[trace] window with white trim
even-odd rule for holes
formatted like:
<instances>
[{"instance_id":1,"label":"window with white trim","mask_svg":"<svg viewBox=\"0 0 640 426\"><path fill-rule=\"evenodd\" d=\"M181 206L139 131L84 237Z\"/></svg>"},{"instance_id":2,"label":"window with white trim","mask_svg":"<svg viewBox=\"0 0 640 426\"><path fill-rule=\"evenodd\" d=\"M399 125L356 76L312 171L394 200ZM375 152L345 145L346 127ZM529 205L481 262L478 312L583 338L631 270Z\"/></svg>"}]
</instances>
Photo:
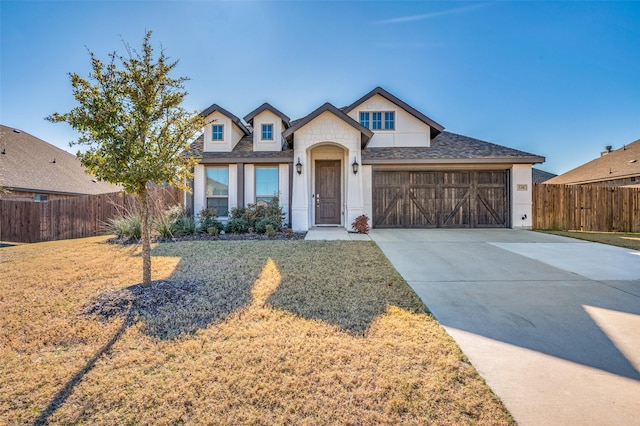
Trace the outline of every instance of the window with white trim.
<instances>
[{"instance_id":1,"label":"window with white trim","mask_svg":"<svg viewBox=\"0 0 640 426\"><path fill-rule=\"evenodd\" d=\"M395 111L372 111L370 112L360 112L359 115L360 120L360 124L365 127L374 130L395 130Z\"/></svg>"},{"instance_id":2,"label":"window with white trim","mask_svg":"<svg viewBox=\"0 0 640 426\"><path fill-rule=\"evenodd\" d=\"M212 125L212 140L215 141L220 141L224 140L224 125L220 124L216 124Z\"/></svg>"},{"instance_id":3,"label":"window with white trim","mask_svg":"<svg viewBox=\"0 0 640 426\"><path fill-rule=\"evenodd\" d=\"M262 140L273 140L273 124L262 124Z\"/></svg>"},{"instance_id":4,"label":"window with white trim","mask_svg":"<svg viewBox=\"0 0 640 426\"><path fill-rule=\"evenodd\" d=\"M228 200L229 198L229 170L227 166L223 166L219 167L206 167L206 183L205 192L207 203L207 208L211 210L219 216L217 217L224 217L228 216L229 206Z\"/></svg>"},{"instance_id":5,"label":"window with white trim","mask_svg":"<svg viewBox=\"0 0 640 426\"><path fill-rule=\"evenodd\" d=\"M360 112L360 123L363 127L368 128L369 128L370 113L368 112Z\"/></svg>"},{"instance_id":6,"label":"window with white trim","mask_svg":"<svg viewBox=\"0 0 640 426\"><path fill-rule=\"evenodd\" d=\"M261 202L268 203L278 196L279 171L277 166L271 166L267 167L256 167L255 172L255 185L256 203Z\"/></svg>"}]
</instances>

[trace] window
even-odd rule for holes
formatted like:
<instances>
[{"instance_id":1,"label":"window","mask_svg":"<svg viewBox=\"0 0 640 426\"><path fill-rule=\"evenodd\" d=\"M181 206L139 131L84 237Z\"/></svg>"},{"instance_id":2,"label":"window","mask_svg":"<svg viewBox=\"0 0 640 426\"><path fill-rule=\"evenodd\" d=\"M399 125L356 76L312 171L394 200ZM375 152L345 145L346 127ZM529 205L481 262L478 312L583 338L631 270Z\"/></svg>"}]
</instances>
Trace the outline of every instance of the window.
<instances>
[{"instance_id":1,"label":"window","mask_svg":"<svg viewBox=\"0 0 640 426\"><path fill-rule=\"evenodd\" d=\"M385 112L384 114L385 118L384 129L387 130L393 130L395 127L394 123L395 119L395 114L392 110L391 112Z\"/></svg>"},{"instance_id":2,"label":"window","mask_svg":"<svg viewBox=\"0 0 640 426\"><path fill-rule=\"evenodd\" d=\"M370 129L377 130L395 130L395 111L389 111L381 112L375 111L377 112L359 112L360 120L360 124L365 127ZM369 121L371 116L371 122Z\"/></svg>"},{"instance_id":3,"label":"window","mask_svg":"<svg viewBox=\"0 0 640 426\"><path fill-rule=\"evenodd\" d=\"M229 190L229 174L228 167L224 166L225 167L208 167L206 170L206 184L205 193L207 200L207 208L211 210L220 217L227 217L229 208L228 202Z\"/></svg>"},{"instance_id":4,"label":"window","mask_svg":"<svg viewBox=\"0 0 640 426\"><path fill-rule=\"evenodd\" d=\"M262 124L262 139L265 140L273 140L273 124Z\"/></svg>"},{"instance_id":5,"label":"window","mask_svg":"<svg viewBox=\"0 0 640 426\"><path fill-rule=\"evenodd\" d=\"M360 124L364 127L369 128L369 124L370 116L369 112L360 112Z\"/></svg>"},{"instance_id":6,"label":"window","mask_svg":"<svg viewBox=\"0 0 640 426\"><path fill-rule=\"evenodd\" d=\"M48 201L48 195L40 194L35 194L34 197L34 201L40 202L43 201Z\"/></svg>"},{"instance_id":7,"label":"window","mask_svg":"<svg viewBox=\"0 0 640 426\"><path fill-rule=\"evenodd\" d=\"M216 141L220 141L224 140L224 125L213 125L212 128L212 140Z\"/></svg>"},{"instance_id":8,"label":"window","mask_svg":"<svg viewBox=\"0 0 640 426\"><path fill-rule=\"evenodd\" d=\"M278 196L278 167L256 167L255 172L256 203L261 202L270 203L273 199L273 198Z\"/></svg>"},{"instance_id":9,"label":"window","mask_svg":"<svg viewBox=\"0 0 640 426\"><path fill-rule=\"evenodd\" d=\"M372 115L373 116L372 123L372 129L377 130L382 129L382 113L380 112L373 112Z\"/></svg>"}]
</instances>

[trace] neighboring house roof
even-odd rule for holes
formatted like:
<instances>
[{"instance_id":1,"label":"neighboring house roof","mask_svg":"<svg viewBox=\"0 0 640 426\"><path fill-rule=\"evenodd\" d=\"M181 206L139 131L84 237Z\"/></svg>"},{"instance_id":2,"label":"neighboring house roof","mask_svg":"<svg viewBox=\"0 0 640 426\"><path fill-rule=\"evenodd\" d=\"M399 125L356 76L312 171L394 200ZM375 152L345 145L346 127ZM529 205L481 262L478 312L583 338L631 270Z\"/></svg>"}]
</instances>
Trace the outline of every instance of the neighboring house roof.
<instances>
[{"instance_id":1,"label":"neighboring house roof","mask_svg":"<svg viewBox=\"0 0 640 426\"><path fill-rule=\"evenodd\" d=\"M604 155L545 182L548 184L580 184L593 183L628 178L626 177L640 176L640 139L635 141L616 150L609 152Z\"/></svg>"},{"instance_id":2,"label":"neighboring house roof","mask_svg":"<svg viewBox=\"0 0 640 426\"><path fill-rule=\"evenodd\" d=\"M325 112L330 112L361 133L361 140L362 148L364 148L373 135L373 132L348 116L345 112L337 108L327 101L326 103L321 106L306 116L291 123L291 127L283 132L283 137L289 142L291 142L294 133L301 128Z\"/></svg>"},{"instance_id":3,"label":"neighboring house roof","mask_svg":"<svg viewBox=\"0 0 640 426\"><path fill-rule=\"evenodd\" d=\"M204 140L204 136L202 135L191 144L190 149L186 154L200 160L201 163L213 163L236 162L241 159L251 159L251 162L269 162L280 161L291 162L293 158L293 150L288 148L281 151L253 151L253 139L252 135L246 136L239 141L231 152L203 152Z\"/></svg>"},{"instance_id":4,"label":"neighboring house roof","mask_svg":"<svg viewBox=\"0 0 640 426\"><path fill-rule=\"evenodd\" d=\"M121 191L121 187L104 182L98 181L92 176L86 173L86 170L75 156L30 134L4 125L0 125L0 186L10 190L45 193L52 193L72 195L97 194Z\"/></svg>"},{"instance_id":5,"label":"neighboring house roof","mask_svg":"<svg viewBox=\"0 0 640 426\"><path fill-rule=\"evenodd\" d=\"M250 133L246 126L242 123L241 119L225 109L216 104L213 104L202 112L200 116L204 118L216 111L217 111L229 118L234 123L242 130L245 135L249 135Z\"/></svg>"},{"instance_id":6,"label":"neighboring house roof","mask_svg":"<svg viewBox=\"0 0 640 426\"><path fill-rule=\"evenodd\" d=\"M350 105L342 109L347 113L350 112L359 105L375 95L380 95L409 113L418 119L431 127L431 137L433 138L438 134L444 130L444 127L417 110L406 103L380 87L377 87Z\"/></svg>"},{"instance_id":7,"label":"neighboring house roof","mask_svg":"<svg viewBox=\"0 0 640 426\"><path fill-rule=\"evenodd\" d=\"M544 157L465 136L449 132L442 132L432 140L430 147L388 147L368 148L362 151L362 160L364 164L417 163L442 163L444 159L459 162L476 163L480 162L503 163L541 163L545 161Z\"/></svg>"},{"instance_id":8,"label":"neighboring house roof","mask_svg":"<svg viewBox=\"0 0 640 426\"><path fill-rule=\"evenodd\" d=\"M541 170L536 168L532 168L532 182L535 183L542 183L557 176L557 175L552 173Z\"/></svg>"},{"instance_id":9,"label":"neighboring house roof","mask_svg":"<svg viewBox=\"0 0 640 426\"><path fill-rule=\"evenodd\" d=\"M286 129L289 127L290 118L280 111L268 103L264 103L256 109L244 117L245 122L249 123L249 124L253 125L253 121L254 117L266 110L270 111L279 117L282 121Z\"/></svg>"}]
</instances>

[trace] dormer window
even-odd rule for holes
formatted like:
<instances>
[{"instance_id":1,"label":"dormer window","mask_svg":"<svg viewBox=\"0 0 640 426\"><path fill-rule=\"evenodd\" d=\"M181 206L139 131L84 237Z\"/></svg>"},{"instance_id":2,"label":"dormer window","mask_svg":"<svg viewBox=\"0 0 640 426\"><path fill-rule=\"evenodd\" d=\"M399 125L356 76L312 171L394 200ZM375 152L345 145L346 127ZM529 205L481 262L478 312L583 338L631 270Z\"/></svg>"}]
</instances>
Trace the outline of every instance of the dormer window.
<instances>
[{"instance_id":1,"label":"dormer window","mask_svg":"<svg viewBox=\"0 0 640 426\"><path fill-rule=\"evenodd\" d=\"M220 141L224 140L224 125L220 124L216 125L212 125L212 140L215 141Z\"/></svg>"},{"instance_id":2,"label":"dormer window","mask_svg":"<svg viewBox=\"0 0 640 426\"><path fill-rule=\"evenodd\" d=\"M273 124L262 124L262 140L273 140Z\"/></svg>"},{"instance_id":3,"label":"dormer window","mask_svg":"<svg viewBox=\"0 0 640 426\"><path fill-rule=\"evenodd\" d=\"M377 112L360 112L360 124L365 127L374 130L395 130L395 111Z\"/></svg>"}]
</instances>

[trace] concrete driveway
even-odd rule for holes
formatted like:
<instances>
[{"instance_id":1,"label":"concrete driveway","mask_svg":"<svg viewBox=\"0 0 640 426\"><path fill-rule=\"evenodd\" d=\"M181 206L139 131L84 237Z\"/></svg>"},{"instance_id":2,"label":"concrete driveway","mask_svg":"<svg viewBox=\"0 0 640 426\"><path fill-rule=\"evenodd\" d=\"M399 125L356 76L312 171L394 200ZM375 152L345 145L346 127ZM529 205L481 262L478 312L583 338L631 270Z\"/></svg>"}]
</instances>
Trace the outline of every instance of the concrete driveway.
<instances>
[{"instance_id":1,"label":"concrete driveway","mask_svg":"<svg viewBox=\"0 0 640 426\"><path fill-rule=\"evenodd\" d=\"M439 230L373 230L370 235L460 347L497 395L501 398L518 423L525 425L640 425L640 252L528 231L510 230Z\"/></svg>"}]
</instances>

